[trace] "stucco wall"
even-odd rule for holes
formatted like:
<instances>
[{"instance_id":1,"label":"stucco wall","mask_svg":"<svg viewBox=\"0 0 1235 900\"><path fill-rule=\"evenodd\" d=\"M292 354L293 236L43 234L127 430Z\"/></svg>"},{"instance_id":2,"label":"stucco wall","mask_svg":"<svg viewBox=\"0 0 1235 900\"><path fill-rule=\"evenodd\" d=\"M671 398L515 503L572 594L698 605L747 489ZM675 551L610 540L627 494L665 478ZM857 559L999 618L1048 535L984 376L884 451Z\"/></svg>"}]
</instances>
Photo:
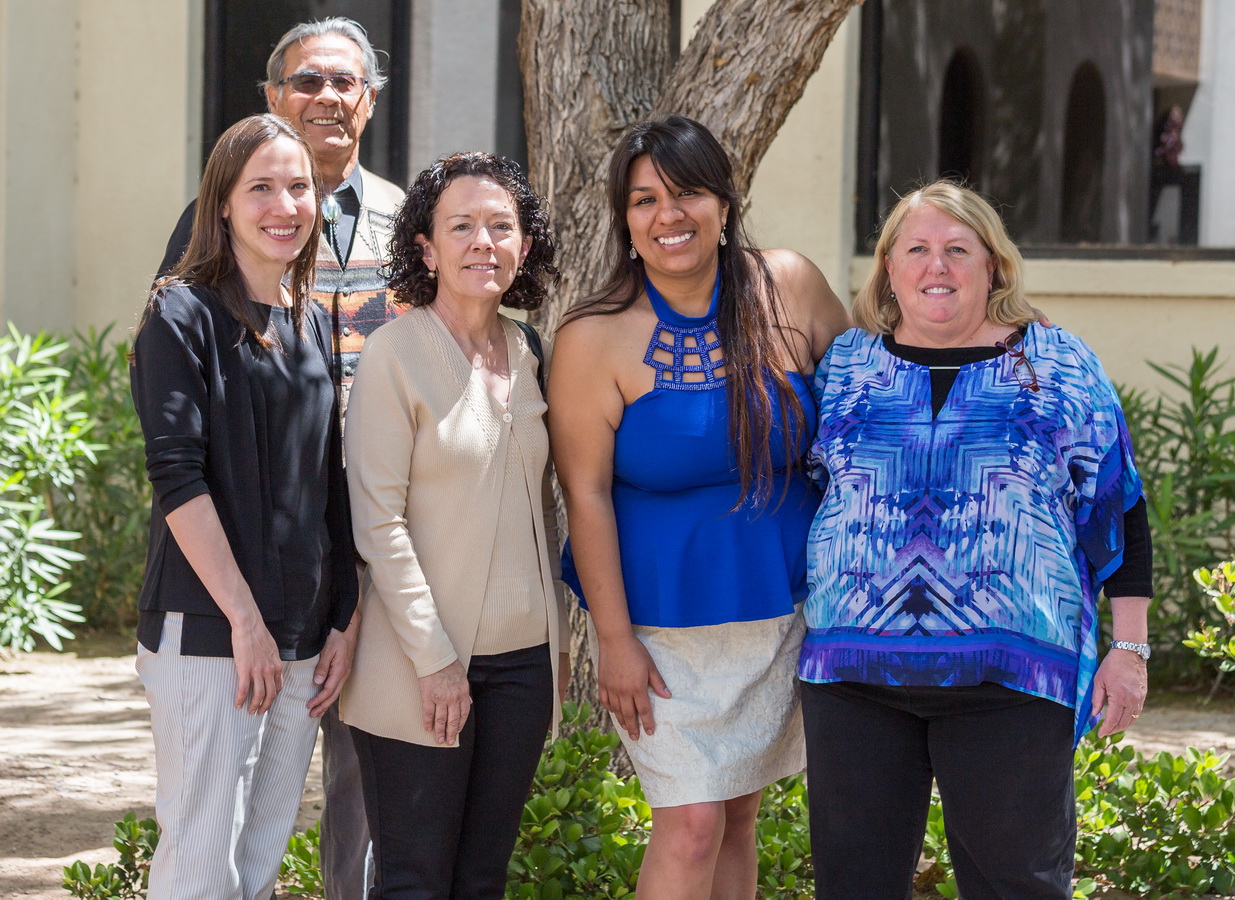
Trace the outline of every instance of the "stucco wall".
<instances>
[{"instance_id":1,"label":"stucco wall","mask_svg":"<svg viewBox=\"0 0 1235 900\"><path fill-rule=\"evenodd\" d=\"M159 0L39 0L6 0L0 33L3 44L3 199L3 281L0 290L0 314L24 330L43 328L59 332L117 321L126 326L133 321L169 233L196 178L196 145L200 128L200 0L172 4Z\"/></svg>"},{"instance_id":2,"label":"stucco wall","mask_svg":"<svg viewBox=\"0 0 1235 900\"><path fill-rule=\"evenodd\" d=\"M5 317L24 330L42 327L63 331L73 326L75 298L75 235L77 178L75 152L75 97L78 53L77 0L48 0L38 3L6 0L2 56L5 129L3 203L5 210L5 232L2 303Z\"/></svg>"}]
</instances>

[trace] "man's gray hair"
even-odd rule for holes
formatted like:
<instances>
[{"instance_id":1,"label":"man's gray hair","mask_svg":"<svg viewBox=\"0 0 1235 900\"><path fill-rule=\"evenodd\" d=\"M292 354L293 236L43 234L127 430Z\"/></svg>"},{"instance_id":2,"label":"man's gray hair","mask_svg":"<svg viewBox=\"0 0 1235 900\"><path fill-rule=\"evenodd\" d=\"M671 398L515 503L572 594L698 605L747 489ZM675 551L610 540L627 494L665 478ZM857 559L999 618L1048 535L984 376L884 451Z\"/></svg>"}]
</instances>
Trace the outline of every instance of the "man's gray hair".
<instances>
[{"instance_id":1,"label":"man's gray hair","mask_svg":"<svg viewBox=\"0 0 1235 900\"><path fill-rule=\"evenodd\" d=\"M365 77L370 88L380 92L388 78L381 72L375 51L370 42L363 26L349 18L336 16L298 24L282 36L268 59L266 87L278 88L283 75L287 51L292 44L314 37L336 34L352 41L361 51Z\"/></svg>"}]
</instances>

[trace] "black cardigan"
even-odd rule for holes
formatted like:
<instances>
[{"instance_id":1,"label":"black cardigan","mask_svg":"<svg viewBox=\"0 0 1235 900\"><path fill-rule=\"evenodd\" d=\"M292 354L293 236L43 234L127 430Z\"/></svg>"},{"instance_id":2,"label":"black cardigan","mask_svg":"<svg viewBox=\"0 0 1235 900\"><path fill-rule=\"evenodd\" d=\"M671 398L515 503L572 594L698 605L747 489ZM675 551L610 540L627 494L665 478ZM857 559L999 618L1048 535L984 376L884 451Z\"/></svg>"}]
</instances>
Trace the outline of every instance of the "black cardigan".
<instances>
[{"instance_id":1,"label":"black cardigan","mask_svg":"<svg viewBox=\"0 0 1235 900\"><path fill-rule=\"evenodd\" d=\"M255 415L260 415L260 398L254 398L247 372L254 364L258 345L251 335L238 343L242 328L213 291L199 286L177 285L166 289L135 339L135 361L130 368L131 390L145 436L147 470L154 489L145 579L138 609L220 616L224 615L188 562L168 528L165 515L199 495L210 494L241 573L251 589L264 622L284 619L283 577L279 555L269 536L273 513L263 476L271 464L255 432ZM337 402L330 417L327 527L331 542L330 557L332 592L330 626L341 631L347 628L357 603L358 587ZM309 326L329 371L331 366L330 325L325 313L311 302L306 311Z\"/></svg>"}]
</instances>

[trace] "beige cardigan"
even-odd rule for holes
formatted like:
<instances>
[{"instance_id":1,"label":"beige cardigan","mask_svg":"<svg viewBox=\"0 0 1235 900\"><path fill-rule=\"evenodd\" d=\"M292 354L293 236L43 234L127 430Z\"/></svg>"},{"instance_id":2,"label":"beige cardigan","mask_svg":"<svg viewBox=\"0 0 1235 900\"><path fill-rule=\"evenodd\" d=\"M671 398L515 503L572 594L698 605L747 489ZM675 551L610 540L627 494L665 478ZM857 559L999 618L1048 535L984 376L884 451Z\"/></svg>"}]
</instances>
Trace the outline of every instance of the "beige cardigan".
<instances>
[{"instance_id":1,"label":"beige cardigan","mask_svg":"<svg viewBox=\"0 0 1235 900\"><path fill-rule=\"evenodd\" d=\"M340 710L344 721L372 734L435 747L437 742L423 727L417 673L433 674L457 659L467 668L478 626L490 559L497 541L506 540L510 524L497 521L505 457L513 428L524 451L524 473L529 498L540 498L533 517L556 683L559 650L569 650L564 596L557 559L556 517L547 472L548 445L544 422L545 405L535 378L537 361L518 326L502 316L513 376L508 407L498 405L436 314L428 308L414 308L376 330L366 341L351 392L345 432L347 469L356 544L369 569L362 588L362 618L353 670L342 692ZM554 734L560 717L555 690Z\"/></svg>"}]
</instances>

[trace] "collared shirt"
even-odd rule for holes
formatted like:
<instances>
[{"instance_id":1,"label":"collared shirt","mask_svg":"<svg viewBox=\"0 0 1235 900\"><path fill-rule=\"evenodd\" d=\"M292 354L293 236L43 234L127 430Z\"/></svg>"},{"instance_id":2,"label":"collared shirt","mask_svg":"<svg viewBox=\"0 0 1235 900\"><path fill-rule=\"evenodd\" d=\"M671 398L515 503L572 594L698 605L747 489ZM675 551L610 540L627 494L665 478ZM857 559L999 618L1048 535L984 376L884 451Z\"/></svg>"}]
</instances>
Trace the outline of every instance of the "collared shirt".
<instances>
[{"instance_id":1,"label":"collared shirt","mask_svg":"<svg viewBox=\"0 0 1235 900\"><path fill-rule=\"evenodd\" d=\"M323 229L331 246L340 262L348 258L363 200L363 184L360 175L360 168L358 164L333 193L341 209L339 220L333 225L323 222Z\"/></svg>"}]
</instances>

